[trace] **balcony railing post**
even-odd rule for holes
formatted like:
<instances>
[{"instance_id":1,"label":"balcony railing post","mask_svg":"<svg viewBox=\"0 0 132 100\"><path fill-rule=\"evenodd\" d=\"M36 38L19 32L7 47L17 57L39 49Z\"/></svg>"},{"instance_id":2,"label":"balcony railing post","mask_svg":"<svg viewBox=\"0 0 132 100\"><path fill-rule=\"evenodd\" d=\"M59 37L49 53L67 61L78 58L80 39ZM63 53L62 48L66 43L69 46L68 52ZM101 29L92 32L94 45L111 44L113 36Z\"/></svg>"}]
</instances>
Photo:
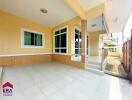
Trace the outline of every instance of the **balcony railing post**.
<instances>
[{"instance_id":1,"label":"balcony railing post","mask_svg":"<svg viewBox=\"0 0 132 100\"><path fill-rule=\"evenodd\" d=\"M103 66L104 62L108 55L108 50L104 48L102 48L102 53L101 64L102 68L101 66L101 70L103 70Z\"/></svg>"}]
</instances>

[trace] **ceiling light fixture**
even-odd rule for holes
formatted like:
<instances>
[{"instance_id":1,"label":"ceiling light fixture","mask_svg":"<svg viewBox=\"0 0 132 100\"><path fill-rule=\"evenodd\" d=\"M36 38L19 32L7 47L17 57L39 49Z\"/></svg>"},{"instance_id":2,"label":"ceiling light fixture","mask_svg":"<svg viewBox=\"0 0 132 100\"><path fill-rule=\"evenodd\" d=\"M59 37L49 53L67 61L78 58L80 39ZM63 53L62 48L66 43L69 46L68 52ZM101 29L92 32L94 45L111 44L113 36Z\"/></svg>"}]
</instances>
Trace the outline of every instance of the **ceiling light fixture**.
<instances>
[{"instance_id":1,"label":"ceiling light fixture","mask_svg":"<svg viewBox=\"0 0 132 100\"><path fill-rule=\"evenodd\" d=\"M95 27L96 27L96 24L93 24L90 26Z\"/></svg>"},{"instance_id":2,"label":"ceiling light fixture","mask_svg":"<svg viewBox=\"0 0 132 100\"><path fill-rule=\"evenodd\" d=\"M48 10L44 8L40 8L40 11L44 14L48 13Z\"/></svg>"}]
</instances>

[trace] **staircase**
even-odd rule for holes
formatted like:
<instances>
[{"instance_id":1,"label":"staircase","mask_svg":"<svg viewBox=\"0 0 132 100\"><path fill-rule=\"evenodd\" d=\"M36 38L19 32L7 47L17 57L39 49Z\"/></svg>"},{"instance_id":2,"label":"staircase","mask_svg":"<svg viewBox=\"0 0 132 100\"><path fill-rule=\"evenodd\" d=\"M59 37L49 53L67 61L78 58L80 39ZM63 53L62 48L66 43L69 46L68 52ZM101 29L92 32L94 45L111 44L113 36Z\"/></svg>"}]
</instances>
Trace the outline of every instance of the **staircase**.
<instances>
[{"instance_id":1,"label":"staircase","mask_svg":"<svg viewBox=\"0 0 132 100\"><path fill-rule=\"evenodd\" d=\"M101 62L101 58L99 57L88 57L87 63L85 69L91 72L95 72L95 73L103 75L103 72L101 66L102 68Z\"/></svg>"},{"instance_id":2,"label":"staircase","mask_svg":"<svg viewBox=\"0 0 132 100\"><path fill-rule=\"evenodd\" d=\"M98 70L101 70L101 62L91 61L89 61L87 65L90 69L91 68Z\"/></svg>"}]
</instances>

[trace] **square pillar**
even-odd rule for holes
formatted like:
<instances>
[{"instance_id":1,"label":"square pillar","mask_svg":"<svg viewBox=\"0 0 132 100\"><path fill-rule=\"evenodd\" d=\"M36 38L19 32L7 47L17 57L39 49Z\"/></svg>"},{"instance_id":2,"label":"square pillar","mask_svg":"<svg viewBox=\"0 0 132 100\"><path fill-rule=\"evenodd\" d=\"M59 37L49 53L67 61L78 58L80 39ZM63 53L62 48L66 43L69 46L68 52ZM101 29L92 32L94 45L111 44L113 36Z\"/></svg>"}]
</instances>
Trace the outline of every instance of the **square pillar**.
<instances>
[{"instance_id":1,"label":"square pillar","mask_svg":"<svg viewBox=\"0 0 132 100\"><path fill-rule=\"evenodd\" d=\"M85 64L87 59L86 60L87 52L87 20L82 20L81 23L82 37L82 43L81 41L82 45L81 43L82 47L81 58L81 62Z\"/></svg>"}]
</instances>

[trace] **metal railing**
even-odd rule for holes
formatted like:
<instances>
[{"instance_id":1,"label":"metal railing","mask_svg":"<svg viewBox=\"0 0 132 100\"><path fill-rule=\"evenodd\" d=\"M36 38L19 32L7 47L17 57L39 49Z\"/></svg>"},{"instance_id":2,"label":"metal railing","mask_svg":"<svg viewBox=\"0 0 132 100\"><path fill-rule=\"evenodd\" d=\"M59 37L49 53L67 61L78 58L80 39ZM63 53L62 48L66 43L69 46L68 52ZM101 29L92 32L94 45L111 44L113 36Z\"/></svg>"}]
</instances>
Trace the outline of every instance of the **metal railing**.
<instances>
[{"instance_id":1,"label":"metal railing","mask_svg":"<svg viewBox=\"0 0 132 100\"><path fill-rule=\"evenodd\" d=\"M102 14L102 31L104 31L105 30L108 37L108 38L112 38L110 36L110 32L109 31L107 22L105 18L104 14ZM102 48L102 53L101 58L102 56L101 61L101 70L103 70L104 63L106 58L107 58L108 54L108 50L103 47Z\"/></svg>"},{"instance_id":2,"label":"metal railing","mask_svg":"<svg viewBox=\"0 0 132 100\"><path fill-rule=\"evenodd\" d=\"M105 30L106 30L106 32L108 36L108 38L110 38L110 34L107 22L105 17L103 13L102 15L102 31Z\"/></svg>"},{"instance_id":3,"label":"metal railing","mask_svg":"<svg viewBox=\"0 0 132 100\"><path fill-rule=\"evenodd\" d=\"M104 63L108 55L108 50L104 48L102 48L102 54L101 65L102 67L101 68L102 72L104 68L103 69Z\"/></svg>"},{"instance_id":4,"label":"metal railing","mask_svg":"<svg viewBox=\"0 0 132 100\"><path fill-rule=\"evenodd\" d=\"M0 73L0 85L1 87L3 79L4 73L4 66L2 65L1 64L0 68L2 68L2 71ZM0 88L0 89L1 89L2 88Z\"/></svg>"}]
</instances>

